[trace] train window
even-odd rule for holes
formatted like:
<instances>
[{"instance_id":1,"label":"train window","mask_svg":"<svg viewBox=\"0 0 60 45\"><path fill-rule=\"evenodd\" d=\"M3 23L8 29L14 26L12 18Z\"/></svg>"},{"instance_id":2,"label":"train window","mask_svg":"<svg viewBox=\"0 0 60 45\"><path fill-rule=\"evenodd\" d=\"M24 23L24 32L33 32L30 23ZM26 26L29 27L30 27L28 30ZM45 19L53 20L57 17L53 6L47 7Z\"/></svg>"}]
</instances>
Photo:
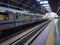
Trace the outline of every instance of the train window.
<instances>
[{"instance_id":1,"label":"train window","mask_svg":"<svg viewBox=\"0 0 60 45\"><path fill-rule=\"evenodd\" d=\"M33 15L31 15L31 19L35 19L35 16Z\"/></svg>"},{"instance_id":2,"label":"train window","mask_svg":"<svg viewBox=\"0 0 60 45\"><path fill-rule=\"evenodd\" d=\"M21 20L23 17L23 15L19 13L16 13L16 19Z\"/></svg>"},{"instance_id":3,"label":"train window","mask_svg":"<svg viewBox=\"0 0 60 45\"><path fill-rule=\"evenodd\" d=\"M16 19L18 19L18 13L16 11Z\"/></svg>"},{"instance_id":4,"label":"train window","mask_svg":"<svg viewBox=\"0 0 60 45\"><path fill-rule=\"evenodd\" d=\"M22 13L21 18L22 19L24 19L24 15Z\"/></svg>"},{"instance_id":5,"label":"train window","mask_svg":"<svg viewBox=\"0 0 60 45\"><path fill-rule=\"evenodd\" d=\"M16 19L18 19L18 15L16 15Z\"/></svg>"},{"instance_id":6,"label":"train window","mask_svg":"<svg viewBox=\"0 0 60 45\"><path fill-rule=\"evenodd\" d=\"M9 15L4 13L0 13L0 21L7 20L9 20Z\"/></svg>"},{"instance_id":7,"label":"train window","mask_svg":"<svg viewBox=\"0 0 60 45\"><path fill-rule=\"evenodd\" d=\"M20 14L19 19L20 21L22 18Z\"/></svg>"},{"instance_id":8,"label":"train window","mask_svg":"<svg viewBox=\"0 0 60 45\"><path fill-rule=\"evenodd\" d=\"M29 15L25 15L25 19L29 19L28 20L30 19Z\"/></svg>"},{"instance_id":9,"label":"train window","mask_svg":"<svg viewBox=\"0 0 60 45\"><path fill-rule=\"evenodd\" d=\"M21 20L22 19L21 16L23 16L19 13L18 19Z\"/></svg>"},{"instance_id":10,"label":"train window","mask_svg":"<svg viewBox=\"0 0 60 45\"><path fill-rule=\"evenodd\" d=\"M0 20L4 20L4 15L0 15Z\"/></svg>"},{"instance_id":11,"label":"train window","mask_svg":"<svg viewBox=\"0 0 60 45\"><path fill-rule=\"evenodd\" d=\"M4 15L4 20L9 20L9 15Z\"/></svg>"}]
</instances>

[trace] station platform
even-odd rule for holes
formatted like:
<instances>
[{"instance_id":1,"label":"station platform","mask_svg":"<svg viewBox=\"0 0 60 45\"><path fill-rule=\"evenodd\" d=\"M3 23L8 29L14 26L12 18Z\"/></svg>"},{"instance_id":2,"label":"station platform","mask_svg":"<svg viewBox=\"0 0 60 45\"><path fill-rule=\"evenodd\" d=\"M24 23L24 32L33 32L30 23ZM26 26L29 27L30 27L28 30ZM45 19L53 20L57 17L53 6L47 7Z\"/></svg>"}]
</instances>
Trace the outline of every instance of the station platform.
<instances>
[{"instance_id":1,"label":"station platform","mask_svg":"<svg viewBox=\"0 0 60 45\"><path fill-rule=\"evenodd\" d=\"M32 44L33 45L60 45L60 18L56 18L58 19L53 19L51 22L45 29L37 38Z\"/></svg>"},{"instance_id":2,"label":"station platform","mask_svg":"<svg viewBox=\"0 0 60 45\"><path fill-rule=\"evenodd\" d=\"M54 45L60 45L60 18L56 18L58 19L54 19Z\"/></svg>"},{"instance_id":3,"label":"station platform","mask_svg":"<svg viewBox=\"0 0 60 45\"><path fill-rule=\"evenodd\" d=\"M44 30L35 40L31 45L54 45L54 20L52 20L49 24Z\"/></svg>"}]
</instances>

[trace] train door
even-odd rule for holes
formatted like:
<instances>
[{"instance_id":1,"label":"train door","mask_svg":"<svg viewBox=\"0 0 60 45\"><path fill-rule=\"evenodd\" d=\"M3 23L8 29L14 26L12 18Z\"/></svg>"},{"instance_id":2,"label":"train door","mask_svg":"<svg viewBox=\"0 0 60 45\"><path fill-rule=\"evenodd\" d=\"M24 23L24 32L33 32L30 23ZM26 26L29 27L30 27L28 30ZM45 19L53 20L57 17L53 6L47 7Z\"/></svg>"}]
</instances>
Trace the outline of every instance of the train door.
<instances>
[{"instance_id":1,"label":"train door","mask_svg":"<svg viewBox=\"0 0 60 45\"><path fill-rule=\"evenodd\" d=\"M31 15L30 18L32 24L34 21L34 15Z\"/></svg>"},{"instance_id":2,"label":"train door","mask_svg":"<svg viewBox=\"0 0 60 45\"><path fill-rule=\"evenodd\" d=\"M21 21L19 23L20 25L24 25L24 15L20 13L19 14L18 20Z\"/></svg>"},{"instance_id":3,"label":"train door","mask_svg":"<svg viewBox=\"0 0 60 45\"><path fill-rule=\"evenodd\" d=\"M17 26L21 25L19 23L19 16L17 12L15 14L15 20L16 26Z\"/></svg>"},{"instance_id":4,"label":"train door","mask_svg":"<svg viewBox=\"0 0 60 45\"><path fill-rule=\"evenodd\" d=\"M37 16L35 14L34 16L34 22L38 21L37 20Z\"/></svg>"},{"instance_id":5,"label":"train door","mask_svg":"<svg viewBox=\"0 0 60 45\"><path fill-rule=\"evenodd\" d=\"M23 18L25 17L20 13L17 13L16 11L15 23L16 21L16 26L20 26L24 24L23 22L24 22Z\"/></svg>"},{"instance_id":6,"label":"train door","mask_svg":"<svg viewBox=\"0 0 60 45\"><path fill-rule=\"evenodd\" d=\"M30 15L28 14L24 14L24 16L25 24L31 23L30 22Z\"/></svg>"},{"instance_id":7,"label":"train door","mask_svg":"<svg viewBox=\"0 0 60 45\"><path fill-rule=\"evenodd\" d=\"M11 27L15 27L15 16L14 12L9 12L9 20L12 24L13 26Z\"/></svg>"}]
</instances>

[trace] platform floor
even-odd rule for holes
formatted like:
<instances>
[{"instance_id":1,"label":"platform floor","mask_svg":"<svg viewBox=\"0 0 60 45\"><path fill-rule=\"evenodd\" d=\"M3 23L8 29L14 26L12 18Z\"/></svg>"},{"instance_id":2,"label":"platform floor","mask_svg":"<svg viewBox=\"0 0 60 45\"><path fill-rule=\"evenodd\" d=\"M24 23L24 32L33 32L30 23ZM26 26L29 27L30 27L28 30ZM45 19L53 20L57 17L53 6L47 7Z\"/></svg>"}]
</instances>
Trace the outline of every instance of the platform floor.
<instances>
[{"instance_id":1,"label":"platform floor","mask_svg":"<svg viewBox=\"0 0 60 45\"><path fill-rule=\"evenodd\" d=\"M60 45L60 19L55 19L54 22L54 45Z\"/></svg>"},{"instance_id":2,"label":"platform floor","mask_svg":"<svg viewBox=\"0 0 60 45\"><path fill-rule=\"evenodd\" d=\"M46 45L54 45L54 19L53 21L50 32L47 40Z\"/></svg>"},{"instance_id":3,"label":"platform floor","mask_svg":"<svg viewBox=\"0 0 60 45\"><path fill-rule=\"evenodd\" d=\"M54 40L53 42L54 38L54 32L53 34L54 30L54 23L53 19L50 23L44 30L35 40L31 45L53 45L54 44Z\"/></svg>"},{"instance_id":4,"label":"platform floor","mask_svg":"<svg viewBox=\"0 0 60 45\"><path fill-rule=\"evenodd\" d=\"M60 45L60 18L52 20L54 21L54 25L51 30L49 37L48 35L47 44L45 45ZM53 29L53 27L54 27L54 28ZM52 43L52 41L53 41L53 42Z\"/></svg>"}]
</instances>

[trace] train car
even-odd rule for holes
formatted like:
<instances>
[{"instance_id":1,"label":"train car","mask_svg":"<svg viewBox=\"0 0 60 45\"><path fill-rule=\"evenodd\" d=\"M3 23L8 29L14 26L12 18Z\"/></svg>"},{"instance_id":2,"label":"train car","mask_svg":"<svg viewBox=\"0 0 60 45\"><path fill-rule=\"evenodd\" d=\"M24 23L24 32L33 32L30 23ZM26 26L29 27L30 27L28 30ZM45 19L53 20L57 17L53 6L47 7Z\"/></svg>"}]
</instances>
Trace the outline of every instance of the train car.
<instances>
[{"instance_id":1,"label":"train car","mask_svg":"<svg viewBox=\"0 0 60 45\"><path fill-rule=\"evenodd\" d=\"M42 20L42 16L37 15L33 13L24 13L24 11L21 11L13 9L8 8L0 7L0 31L6 30L11 28L24 25L36 22Z\"/></svg>"},{"instance_id":2,"label":"train car","mask_svg":"<svg viewBox=\"0 0 60 45\"><path fill-rule=\"evenodd\" d=\"M1 11L0 14L0 31L3 30L8 29L14 27L14 23L13 25L14 21L14 17L13 19L14 16L13 13L3 11L2 9L2 11L0 10Z\"/></svg>"}]
</instances>

